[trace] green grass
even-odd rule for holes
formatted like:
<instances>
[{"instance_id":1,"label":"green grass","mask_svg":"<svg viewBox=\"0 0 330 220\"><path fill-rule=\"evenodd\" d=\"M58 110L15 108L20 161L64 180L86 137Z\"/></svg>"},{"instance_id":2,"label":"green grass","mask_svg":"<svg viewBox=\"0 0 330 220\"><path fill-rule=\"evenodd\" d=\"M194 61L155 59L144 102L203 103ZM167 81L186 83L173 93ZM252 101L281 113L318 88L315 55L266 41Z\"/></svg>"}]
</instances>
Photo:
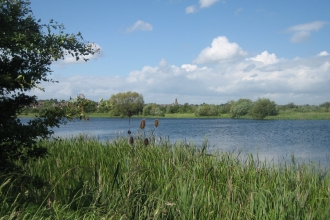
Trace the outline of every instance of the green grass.
<instances>
[{"instance_id":1,"label":"green grass","mask_svg":"<svg viewBox=\"0 0 330 220\"><path fill-rule=\"evenodd\" d=\"M330 178L329 174L317 169L314 165L298 165L293 163L279 165L262 162L250 155L245 155L244 159L238 159L238 155L226 152L217 152L213 154L207 154L204 148L189 147L180 142L171 144L165 141L155 145L144 146L141 141L136 140L133 146L129 145L126 139L120 139L105 143L82 137L71 139L42 141L38 144L48 147L50 155L46 158L23 164L25 176L0 176L0 219L187 219L330 219ZM38 179L26 178L30 176L37 176L45 181L46 185L38 184Z\"/></svg>"},{"instance_id":2,"label":"green grass","mask_svg":"<svg viewBox=\"0 0 330 220\"><path fill-rule=\"evenodd\" d=\"M296 120L321 120L321 119L325 120L329 120L330 118L330 112L308 112L304 113L298 112L281 112L276 116L269 116L265 118L268 119L277 119Z\"/></svg>"}]
</instances>

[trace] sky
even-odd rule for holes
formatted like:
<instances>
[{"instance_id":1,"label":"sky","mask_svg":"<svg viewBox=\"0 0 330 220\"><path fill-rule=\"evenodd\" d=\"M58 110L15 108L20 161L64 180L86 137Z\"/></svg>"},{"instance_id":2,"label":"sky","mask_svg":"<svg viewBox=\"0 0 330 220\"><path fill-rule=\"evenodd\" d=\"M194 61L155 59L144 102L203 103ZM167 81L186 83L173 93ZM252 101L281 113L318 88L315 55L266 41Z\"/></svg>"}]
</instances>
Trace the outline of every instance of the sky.
<instances>
[{"instance_id":1,"label":"sky","mask_svg":"<svg viewBox=\"0 0 330 220\"><path fill-rule=\"evenodd\" d=\"M254 101L260 98L268 98L278 104L286 104L291 103L316 105L330 101L330 0L273 1L239 0L71 0L31 0L31 8L36 19L41 19L42 23L47 23L52 19L64 25L66 33L81 33L85 40L96 45L101 51L89 57L89 62L77 62L73 59L68 58L53 63L51 67L53 71L50 77L60 83L46 83L40 84L46 91L34 90L32 94L37 95L40 100L54 98L67 100L80 94L91 100L109 99L113 94L130 91L142 94L146 103L169 104L174 102L176 97L180 105L186 103L193 104L220 104L246 97Z\"/></svg>"}]
</instances>

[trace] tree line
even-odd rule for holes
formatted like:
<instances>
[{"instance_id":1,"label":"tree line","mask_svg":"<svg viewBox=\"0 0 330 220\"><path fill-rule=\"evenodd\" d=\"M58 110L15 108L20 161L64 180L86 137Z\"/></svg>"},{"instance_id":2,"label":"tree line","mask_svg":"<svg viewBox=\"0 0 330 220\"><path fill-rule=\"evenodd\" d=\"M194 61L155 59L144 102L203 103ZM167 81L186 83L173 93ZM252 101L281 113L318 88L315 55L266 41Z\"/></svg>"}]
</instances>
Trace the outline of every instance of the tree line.
<instances>
[{"instance_id":1,"label":"tree line","mask_svg":"<svg viewBox=\"0 0 330 220\"><path fill-rule=\"evenodd\" d=\"M279 105L267 98L260 98L255 101L249 100L251 99L242 98L236 101L232 100L226 103L218 105L204 103L199 105L189 104L190 103L179 104L175 103L171 104L144 103L143 95L136 92L126 92L114 94L107 100L101 99L98 103L88 99L71 99L66 103L71 103L74 108L75 104L78 100L85 103L78 105L84 108L84 113L106 113L114 117L127 117L127 111L130 110L132 115L141 116L154 116L163 117L167 114L183 114L188 113L193 114L198 117L209 116L213 117L220 116L224 114L229 114L231 118L240 118L248 115L254 119L263 119L268 116L274 116L281 112L329 112L330 102L326 102L318 106L312 105L296 105L293 103L289 103L285 105ZM42 104L40 108L28 108L24 111L37 113L40 109L61 104L57 99L51 99L49 100L41 100L38 102Z\"/></svg>"}]
</instances>

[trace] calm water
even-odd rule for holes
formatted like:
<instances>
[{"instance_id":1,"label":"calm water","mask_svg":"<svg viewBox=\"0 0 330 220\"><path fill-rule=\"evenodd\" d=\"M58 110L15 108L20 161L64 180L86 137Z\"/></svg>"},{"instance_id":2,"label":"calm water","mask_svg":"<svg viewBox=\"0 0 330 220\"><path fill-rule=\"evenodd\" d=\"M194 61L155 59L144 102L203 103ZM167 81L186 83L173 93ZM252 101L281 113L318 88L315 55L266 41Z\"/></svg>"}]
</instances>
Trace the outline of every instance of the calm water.
<instances>
[{"instance_id":1,"label":"calm water","mask_svg":"<svg viewBox=\"0 0 330 220\"><path fill-rule=\"evenodd\" d=\"M157 130L155 135L168 138L172 142L179 140L201 145L206 136L209 142L209 150L241 151L247 153L258 154L259 158L264 159L277 161L280 159L290 159L292 154L297 158L307 161L312 160L316 162L320 162L330 168L328 157L330 154L330 120L256 120L234 119L159 119L160 125ZM87 122L82 121L70 122L55 130L55 136L66 137L81 134L85 134L95 136L102 140L112 139L119 136L127 136L127 131L129 127L133 134L137 133L141 119L130 119L130 127L128 118L122 119L96 118L92 118ZM153 130L153 123L154 119L146 119L147 125L145 129L147 132Z\"/></svg>"}]
</instances>

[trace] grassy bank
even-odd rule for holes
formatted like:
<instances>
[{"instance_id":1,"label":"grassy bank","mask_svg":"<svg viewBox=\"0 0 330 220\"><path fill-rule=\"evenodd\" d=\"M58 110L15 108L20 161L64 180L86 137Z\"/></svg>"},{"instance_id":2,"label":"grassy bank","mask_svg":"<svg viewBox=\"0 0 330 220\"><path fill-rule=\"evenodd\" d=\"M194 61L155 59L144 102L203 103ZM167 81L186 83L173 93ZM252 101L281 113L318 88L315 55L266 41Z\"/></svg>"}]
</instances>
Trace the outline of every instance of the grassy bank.
<instances>
[{"instance_id":1,"label":"grassy bank","mask_svg":"<svg viewBox=\"0 0 330 220\"><path fill-rule=\"evenodd\" d=\"M157 146L144 146L142 142L136 141L133 146L129 145L126 139L105 143L80 137L69 140L63 140L43 141L38 144L48 147L50 154L47 158L24 164L24 170L27 175L39 176L47 185L43 185L35 179L30 179L23 176L0 176L0 219L102 219L170 219L328 219L330 215L330 175L318 170L314 167L306 165L286 164L280 166L259 161L249 155L243 160L238 160L237 155L221 152L212 155L206 154L205 150L186 146L182 143L171 144L164 142Z\"/></svg>"}]
</instances>

